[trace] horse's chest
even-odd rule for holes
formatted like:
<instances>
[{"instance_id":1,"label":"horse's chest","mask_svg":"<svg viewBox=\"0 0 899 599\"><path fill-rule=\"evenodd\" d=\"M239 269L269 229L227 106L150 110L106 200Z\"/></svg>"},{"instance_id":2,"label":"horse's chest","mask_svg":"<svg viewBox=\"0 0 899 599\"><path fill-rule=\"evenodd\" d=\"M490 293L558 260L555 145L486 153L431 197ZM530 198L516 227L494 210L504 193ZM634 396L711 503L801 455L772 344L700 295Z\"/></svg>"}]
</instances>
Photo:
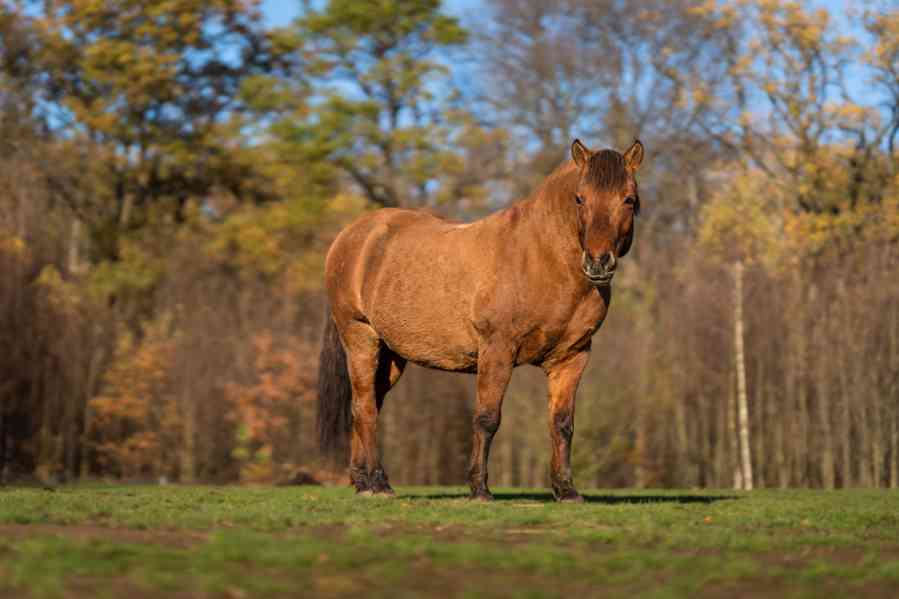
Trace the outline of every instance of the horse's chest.
<instances>
[{"instance_id":1,"label":"horse's chest","mask_svg":"<svg viewBox=\"0 0 899 599\"><path fill-rule=\"evenodd\" d=\"M591 337L598 330L606 316L608 304L608 297L597 294L570 306L568 310L560 309L557 315L535 322L533 327L522 337L519 352L518 363L532 363L582 350L589 345Z\"/></svg>"}]
</instances>

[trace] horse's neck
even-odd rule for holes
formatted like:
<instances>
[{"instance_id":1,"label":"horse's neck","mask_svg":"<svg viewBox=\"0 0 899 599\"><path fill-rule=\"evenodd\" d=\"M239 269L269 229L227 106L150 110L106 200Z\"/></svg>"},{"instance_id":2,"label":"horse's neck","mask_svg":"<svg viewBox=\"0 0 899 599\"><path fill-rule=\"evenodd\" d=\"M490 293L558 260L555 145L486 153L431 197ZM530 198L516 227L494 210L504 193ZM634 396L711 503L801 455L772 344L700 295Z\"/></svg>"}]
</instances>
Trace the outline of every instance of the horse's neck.
<instances>
[{"instance_id":1,"label":"horse's neck","mask_svg":"<svg viewBox=\"0 0 899 599\"><path fill-rule=\"evenodd\" d=\"M546 242L547 250L556 255L561 262L567 263L580 258L580 247L577 214L574 204L574 194L576 189L577 173L569 163L561 167L547 178L529 198L522 203L524 218L530 235L535 239Z\"/></svg>"}]
</instances>

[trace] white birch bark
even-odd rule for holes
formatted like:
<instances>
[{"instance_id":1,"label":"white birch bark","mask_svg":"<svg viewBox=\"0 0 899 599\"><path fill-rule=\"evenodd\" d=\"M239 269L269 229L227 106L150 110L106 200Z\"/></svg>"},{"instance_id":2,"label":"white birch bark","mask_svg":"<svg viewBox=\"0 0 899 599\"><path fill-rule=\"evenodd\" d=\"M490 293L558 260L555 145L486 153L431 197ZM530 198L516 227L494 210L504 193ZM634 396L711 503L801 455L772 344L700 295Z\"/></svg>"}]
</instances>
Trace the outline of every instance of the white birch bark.
<instances>
[{"instance_id":1,"label":"white birch bark","mask_svg":"<svg viewBox=\"0 0 899 599\"><path fill-rule=\"evenodd\" d=\"M743 314L743 262L739 260L734 264L735 292L734 312L735 353L737 380L737 395L742 474L743 488L750 491L753 487L753 481L750 442L749 419L748 412L743 331L744 327Z\"/></svg>"}]
</instances>

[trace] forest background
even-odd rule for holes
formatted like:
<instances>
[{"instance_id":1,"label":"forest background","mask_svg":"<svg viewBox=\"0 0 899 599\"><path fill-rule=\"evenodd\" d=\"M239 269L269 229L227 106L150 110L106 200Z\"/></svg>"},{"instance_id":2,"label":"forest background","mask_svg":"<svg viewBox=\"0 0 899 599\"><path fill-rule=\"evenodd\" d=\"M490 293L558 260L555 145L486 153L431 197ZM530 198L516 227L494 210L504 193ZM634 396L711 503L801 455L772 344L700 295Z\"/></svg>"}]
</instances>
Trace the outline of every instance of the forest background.
<instances>
[{"instance_id":1,"label":"forest background","mask_svg":"<svg viewBox=\"0 0 899 599\"><path fill-rule=\"evenodd\" d=\"M899 7L889 0L836 5L811 2L647 0L488 0L445 7L437 0L298 2L289 19L272 19L281 9L247 0L1 1L0 6L0 481L106 479L283 483L303 472L340 478L316 449L314 380L325 307L321 287L324 252L340 227L364 212L384 206L416 207L467 222L522 198L564 159L572 139L621 150L638 136L646 146L636 244L615 281L614 302L580 389L574 449L578 483L589 487L899 487ZM465 480L474 378L412 368L387 400L380 425L385 463L395 484L457 484ZM499 485L545 486L549 459L545 387L539 370L522 367L514 376L492 456L491 481Z\"/></svg>"}]
</instances>

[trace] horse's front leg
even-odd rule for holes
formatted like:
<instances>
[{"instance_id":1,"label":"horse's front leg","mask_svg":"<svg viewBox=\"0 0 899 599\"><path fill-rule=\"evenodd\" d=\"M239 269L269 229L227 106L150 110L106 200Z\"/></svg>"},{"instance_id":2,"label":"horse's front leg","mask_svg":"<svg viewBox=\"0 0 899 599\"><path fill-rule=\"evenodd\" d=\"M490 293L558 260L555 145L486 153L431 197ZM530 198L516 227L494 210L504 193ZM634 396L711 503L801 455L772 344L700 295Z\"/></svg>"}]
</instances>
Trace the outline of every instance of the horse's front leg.
<instances>
[{"instance_id":1,"label":"horse's front leg","mask_svg":"<svg viewBox=\"0 0 899 599\"><path fill-rule=\"evenodd\" d=\"M473 421L473 442L469 474L471 492L470 499L488 501L494 499L487 485L488 474L487 467L491 442L500 425L502 400L512 372L512 352L497 344L483 344L479 349L477 383L477 398Z\"/></svg>"},{"instance_id":2,"label":"horse's front leg","mask_svg":"<svg viewBox=\"0 0 899 599\"><path fill-rule=\"evenodd\" d=\"M577 388L582 374L589 360L589 351L582 351L558 363L544 367L548 378L549 398L549 423L552 446L551 469L551 482L555 498L559 501L582 502L583 498L577 491L573 483L570 462L571 449L574 426L575 401Z\"/></svg>"}]
</instances>

